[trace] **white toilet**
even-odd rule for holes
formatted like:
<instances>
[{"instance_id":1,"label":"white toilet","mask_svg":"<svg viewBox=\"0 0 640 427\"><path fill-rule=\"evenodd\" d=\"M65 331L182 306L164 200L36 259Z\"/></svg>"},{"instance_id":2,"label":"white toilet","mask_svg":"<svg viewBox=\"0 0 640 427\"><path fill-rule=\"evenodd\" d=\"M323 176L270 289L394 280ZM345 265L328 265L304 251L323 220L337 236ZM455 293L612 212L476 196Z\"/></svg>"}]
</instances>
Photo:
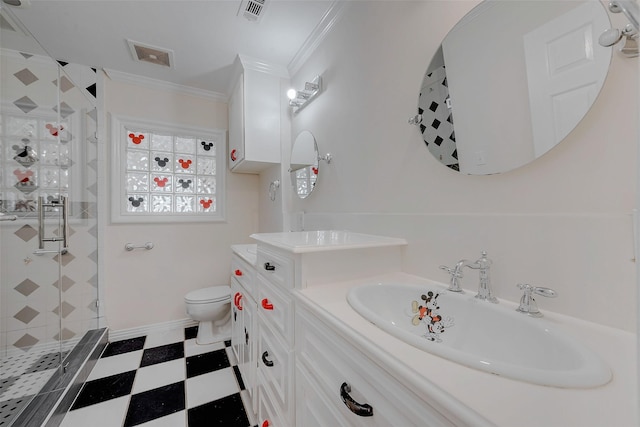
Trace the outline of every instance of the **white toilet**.
<instances>
[{"instance_id":1,"label":"white toilet","mask_svg":"<svg viewBox=\"0 0 640 427\"><path fill-rule=\"evenodd\" d=\"M198 289L187 293L185 297L186 311L191 318L199 322L196 343L202 345L209 344L230 338L231 321L230 286L224 285Z\"/></svg>"}]
</instances>

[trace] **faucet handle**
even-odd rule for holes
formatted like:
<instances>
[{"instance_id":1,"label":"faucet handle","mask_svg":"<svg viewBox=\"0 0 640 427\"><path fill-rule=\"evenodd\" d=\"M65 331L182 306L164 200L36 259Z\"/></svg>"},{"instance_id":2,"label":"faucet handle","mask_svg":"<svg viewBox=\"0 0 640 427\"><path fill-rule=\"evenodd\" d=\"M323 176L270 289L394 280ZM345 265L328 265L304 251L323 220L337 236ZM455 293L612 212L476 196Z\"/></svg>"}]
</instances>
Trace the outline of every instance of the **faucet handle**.
<instances>
[{"instance_id":1,"label":"faucet handle","mask_svg":"<svg viewBox=\"0 0 640 427\"><path fill-rule=\"evenodd\" d=\"M453 277L458 278L462 278L463 276L462 269L461 269L457 267L451 268L444 265L440 265L439 268L446 271L448 273Z\"/></svg>"},{"instance_id":2,"label":"faucet handle","mask_svg":"<svg viewBox=\"0 0 640 427\"><path fill-rule=\"evenodd\" d=\"M462 268L458 265L453 268L448 267L442 264L439 268L446 271L450 274L450 285L448 289L450 292L465 293L460 286L459 279L463 278Z\"/></svg>"},{"instance_id":3,"label":"faucet handle","mask_svg":"<svg viewBox=\"0 0 640 427\"><path fill-rule=\"evenodd\" d=\"M522 290L524 290L524 293L520 300L520 304L516 311L526 314L532 317L542 317L542 316L532 295L534 293L541 296L553 298L557 296L557 293L552 289L544 287L537 287L527 284L518 284L517 287Z\"/></svg>"},{"instance_id":4,"label":"faucet handle","mask_svg":"<svg viewBox=\"0 0 640 427\"><path fill-rule=\"evenodd\" d=\"M554 298L557 297L557 292L551 288L541 287L537 287L527 284L519 284L516 286L520 289L525 291L525 294L530 293L528 294L534 293L538 295L550 298Z\"/></svg>"}]
</instances>

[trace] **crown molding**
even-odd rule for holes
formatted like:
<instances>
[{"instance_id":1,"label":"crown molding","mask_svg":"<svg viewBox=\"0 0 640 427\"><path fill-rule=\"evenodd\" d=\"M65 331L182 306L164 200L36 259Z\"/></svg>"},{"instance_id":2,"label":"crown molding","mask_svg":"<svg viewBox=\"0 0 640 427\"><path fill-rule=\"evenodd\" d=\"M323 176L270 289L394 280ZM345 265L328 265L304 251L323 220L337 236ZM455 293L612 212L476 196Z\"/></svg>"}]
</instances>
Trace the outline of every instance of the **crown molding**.
<instances>
[{"instance_id":1,"label":"crown molding","mask_svg":"<svg viewBox=\"0 0 640 427\"><path fill-rule=\"evenodd\" d=\"M306 61L310 58L312 54L320 44L329 34L342 17L345 9L346 1L342 0L335 0L310 35L305 41L289 63L287 67L290 76L295 75Z\"/></svg>"},{"instance_id":2,"label":"crown molding","mask_svg":"<svg viewBox=\"0 0 640 427\"><path fill-rule=\"evenodd\" d=\"M237 57L241 64L242 68L270 74L280 77L286 78L290 77L287 67L278 64L270 63L260 59L252 57L242 54L238 54Z\"/></svg>"},{"instance_id":3,"label":"crown molding","mask_svg":"<svg viewBox=\"0 0 640 427\"><path fill-rule=\"evenodd\" d=\"M105 74L113 81L123 83L135 84L152 89L158 89L201 98L211 100L227 102L229 96L221 93L173 83L156 79L141 76L122 72L110 69L104 69Z\"/></svg>"}]
</instances>

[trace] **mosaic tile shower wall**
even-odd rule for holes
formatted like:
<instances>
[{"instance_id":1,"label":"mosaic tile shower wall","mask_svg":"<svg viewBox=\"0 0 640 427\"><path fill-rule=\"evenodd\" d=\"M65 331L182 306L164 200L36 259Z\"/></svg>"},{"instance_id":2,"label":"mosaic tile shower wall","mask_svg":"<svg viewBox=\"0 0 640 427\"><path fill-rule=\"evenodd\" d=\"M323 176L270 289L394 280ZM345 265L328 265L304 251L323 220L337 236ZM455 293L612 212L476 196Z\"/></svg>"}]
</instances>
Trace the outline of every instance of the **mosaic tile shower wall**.
<instances>
[{"instance_id":1,"label":"mosaic tile shower wall","mask_svg":"<svg viewBox=\"0 0 640 427\"><path fill-rule=\"evenodd\" d=\"M14 357L31 349L40 351L48 347L55 348L59 339L71 346L88 330L97 328L97 160L96 71L88 67L61 62L57 64L45 57L3 49L1 53L2 96L2 113L0 117L0 136L2 140L0 155L0 212L18 216L17 221L0 221L0 280L0 357ZM39 196L54 202L60 195L67 195L70 201L69 212L70 240L68 252L61 256L53 254L34 255L38 245L37 201ZM46 210L45 229L47 235L57 236L61 234L57 207ZM56 249L57 242L48 242L44 249ZM58 64L65 73L58 81Z\"/></svg>"}]
</instances>

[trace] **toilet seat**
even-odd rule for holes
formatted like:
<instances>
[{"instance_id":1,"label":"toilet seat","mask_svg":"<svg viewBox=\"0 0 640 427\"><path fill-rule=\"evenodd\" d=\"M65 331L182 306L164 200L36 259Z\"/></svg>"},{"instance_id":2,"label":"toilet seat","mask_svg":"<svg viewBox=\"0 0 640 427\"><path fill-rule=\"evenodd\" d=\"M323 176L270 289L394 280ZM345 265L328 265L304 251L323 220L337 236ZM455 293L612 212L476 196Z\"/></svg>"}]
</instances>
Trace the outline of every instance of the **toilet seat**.
<instances>
[{"instance_id":1,"label":"toilet seat","mask_svg":"<svg viewBox=\"0 0 640 427\"><path fill-rule=\"evenodd\" d=\"M230 286L226 286L214 286L195 290L186 294L185 298L185 302L193 304L199 304L230 301L231 296L230 295L231 291Z\"/></svg>"}]
</instances>

